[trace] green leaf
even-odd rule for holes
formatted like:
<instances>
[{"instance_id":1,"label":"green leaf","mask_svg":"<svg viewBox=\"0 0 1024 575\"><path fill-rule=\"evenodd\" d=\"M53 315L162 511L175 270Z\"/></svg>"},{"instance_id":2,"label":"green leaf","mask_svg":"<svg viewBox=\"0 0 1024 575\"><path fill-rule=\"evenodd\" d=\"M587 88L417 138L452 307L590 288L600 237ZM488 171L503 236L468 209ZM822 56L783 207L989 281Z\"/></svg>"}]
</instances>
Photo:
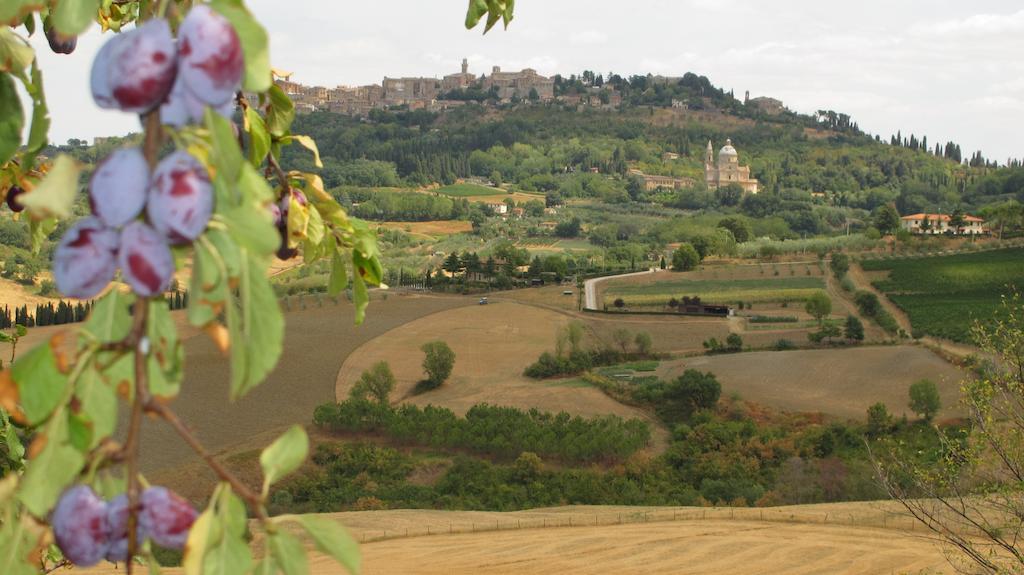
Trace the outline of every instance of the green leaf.
<instances>
[{"instance_id":1,"label":"green leaf","mask_svg":"<svg viewBox=\"0 0 1024 575\"><path fill-rule=\"evenodd\" d=\"M275 84L271 86L268 92L270 102L267 117L267 124L271 135L276 138L282 138L288 134L295 116L295 111L294 104L285 92Z\"/></svg>"},{"instance_id":2,"label":"green leaf","mask_svg":"<svg viewBox=\"0 0 1024 575\"><path fill-rule=\"evenodd\" d=\"M215 320L228 298L227 278L223 277L222 269L224 265L222 254L214 252L217 248L209 241L211 232L207 234L194 244L193 272L191 280L189 303L187 314L190 323L195 326L202 327Z\"/></svg>"},{"instance_id":3,"label":"green leaf","mask_svg":"<svg viewBox=\"0 0 1024 575\"><path fill-rule=\"evenodd\" d=\"M22 38L8 27L0 25L0 72L12 72L21 73L35 60L35 54L31 46ZM8 20L0 16L0 22Z\"/></svg>"},{"instance_id":4,"label":"green leaf","mask_svg":"<svg viewBox=\"0 0 1024 575\"><path fill-rule=\"evenodd\" d=\"M177 397L183 377L184 349L177 335L177 329L166 302L160 298L149 301L149 315L147 325L147 335L150 342L150 352L147 359L149 392L154 396L167 399Z\"/></svg>"},{"instance_id":5,"label":"green leaf","mask_svg":"<svg viewBox=\"0 0 1024 575\"><path fill-rule=\"evenodd\" d=\"M288 227L289 245L294 245L300 241L306 239L312 211L311 206L300 204L293 195L289 200L289 206L287 220Z\"/></svg>"},{"instance_id":6,"label":"green leaf","mask_svg":"<svg viewBox=\"0 0 1024 575\"><path fill-rule=\"evenodd\" d=\"M274 560L284 575L308 575L309 571L308 560L302 543L294 536L284 531L279 531L268 536L270 552Z\"/></svg>"},{"instance_id":7,"label":"green leaf","mask_svg":"<svg viewBox=\"0 0 1024 575\"><path fill-rule=\"evenodd\" d=\"M59 154L55 160L49 172L36 188L32 191L23 195L19 198L30 214L37 219L44 219L50 217L65 219L72 215L71 209L79 189L79 180L81 169L76 160L65 154Z\"/></svg>"},{"instance_id":8,"label":"green leaf","mask_svg":"<svg viewBox=\"0 0 1024 575\"><path fill-rule=\"evenodd\" d=\"M249 128L249 160L252 165L258 167L263 163L270 150L271 140L265 121L254 108L250 107L246 109L246 118Z\"/></svg>"},{"instance_id":9,"label":"green leaf","mask_svg":"<svg viewBox=\"0 0 1024 575\"><path fill-rule=\"evenodd\" d=\"M229 183L239 181L239 171L245 161L242 157L242 151L239 147L239 141L234 138L234 131L229 120L218 114L208 107L206 111L206 126L210 131L210 135L213 142L213 152L212 157L213 165L217 170L217 177Z\"/></svg>"},{"instance_id":10,"label":"green leaf","mask_svg":"<svg viewBox=\"0 0 1024 575\"><path fill-rule=\"evenodd\" d=\"M292 427L261 453L260 462L264 475L264 485L269 486L297 469L305 460L308 454L309 441L305 431L301 426L296 425Z\"/></svg>"},{"instance_id":11,"label":"green leaf","mask_svg":"<svg viewBox=\"0 0 1024 575\"><path fill-rule=\"evenodd\" d=\"M109 437L115 432L118 416L118 403L116 390L100 377L94 369L86 369L77 382L76 396L79 400L81 408L81 414L91 426L92 432L89 448L95 447L105 438Z\"/></svg>"},{"instance_id":12,"label":"green leaf","mask_svg":"<svg viewBox=\"0 0 1024 575\"><path fill-rule=\"evenodd\" d=\"M306 228L306 240L318 246L324 239L326 229L322 217L318 210L315 207L308 210L309 218Z\"/></svg>"},{"instance_id":13,"label":"green leaf","mask_svg":"<svg viewBox=\"0 0 1024 575\"><path fill-rule=\"evenodd\" d=\"M38 575L39 571L38 566L30 562L29 553L36 547L37 537L31 530L25 528L26 517L18 520L0 522L0 573L7 575Z\"/></svg>"},{"instance_id":14,"label":"green leaf","mask_svg":"<svg viewBox=\"0 0 1024 575\"><path fill-rule=\"evenodd\" d=\"M205 113L205 123L211 134L213 148L212 161L214 166L217 170L218 177L223 177L224 181L229 183L238 181L239 171L244 161L230 121L207 107Z\"/></svg>"},{"instance_id":15,"label":"green leaf","mask_svg":"<svg viewBox=\"0 0 1024 575\"><path fill-rule=\"evenodd\" d=\"M17 337L23 337L28 334L27 333L27 329L24 325L18 324L15 327L15 332Z\"/></svg>"},{"instance_id":16,"label":"green leaf","mask_svg":"<svg viewBox=\"0 0 1024 575\"><path fill-rule=\"evenodd\" d=\"M228 227L228 232L240 248L244 248L261 257L266 257L275 252L280 244L280 236L268 217L256 207L252 206L233 208L221 213L220 217Z\"/></svg>"},{"instance_id":17,"label":"green leaf","mask_svg":"<svg viewBox=\"0 0 1024 575\"><path fill-rule=\"evenodd\" d=\"M361 559L358 544L338 522L326 517L314 515L303 515L295 517L314 541L318 550L332 557L354 575L361 572Z\"/></svg>"},{"instance_id":18,"label":"green leaf","mask_svg":"<svg viewBox=\"0 0 1024 575\"><path fill-rule=\"evenodd\" d=\"M123 340L131 330L132 324L132 318L129 311L135 300L135 296L129 292L123 293L116 289L112 289L95 303L82 329L97 342L102 344L115 342Z\"/></svg>"},{"instance_id":19,"label":"green leaf","mask_svg":"<svg viewBox=\"0 0 1024 575\"><path fill-rule=\"evenodd\" d=\"M323 168L323 166L318 149L317 145L314 139L308 136L302 135L291 135L290 140L298 143L309 150L314 153L314 163L317 168Z\"/></svg>"},{"instance_id":20,"label":"green leaf","mask_svg":"<svg viewBox=\"0 0 1024 575\"><path fill-rule=\"evenodd\" d=\"M51 21L58 32L65 36L77 36L86 31L89 26L98 15L99 0L57 0L56 5L51 14Z\"/></svg>"},{"instance_id":21,"label":"green leaf","mask_svg":"<svg viewBox=\"0 0 1024 575\"><path fill-rule=\"evenodd\" d=\"M208 543L213 539L214 531L214 512L211 501L211 507L205 510L197 517L189 531L182 563L183 570L186 575L202 575L203 559L206 553Z\"/></svg>"},{"instance_id":22,"label":"green leaf","mask_svg":"<svg viewBox=\"0 0 1024 575\"><path fill-rule=\"evenodd\" d=\"M252 257L246 257L238 283L239 305L229 307L228 320L231 342L232 374L231 397L235 401L260 383L275 366L282 352L284 321L276 296L265 274L265 266Z\"/></svg>"},{"instance_id":23,"label":"green leaf","mask_svg":"<svg viewBox=\"0 0 1024 575\"><path fill-rule=\"evenodd\" d=\"M332 267L327 289L329 295L333 297L341 293L348 285L347 268L347 264L340 249L334 249L332 259Z\"/></svg>"},{"instance_id":24,"label":"green leaf","mask_svg":"<svg viewBox=\"0 0 1024 575\"><path fill-rule=\"evenodd\" d=\"M46 239L56 228L58 223L56 218L51 217L40 220L34 219L30 219L29 224L29 228L32 252L35 256L39 253L43 243Z\"/></svg>"},{"instance_id":25,"label":"green leaf","mask_svg":"<svg viewBox=\"0 0 1024 575\"><path fill-rule=\"evenodd\" d=\"M263 211L266 203L273 201L276 199L273 191L266 181L252 165L248 164L243 164L238 180L237 186L243 201L251 204ZM264 213L265 219L270 220L265 211Z\"/></svg>"},{"instance_id":26,"label":"green leaf","mask_svg":"<svg viewBox=\"0 0 1024 575\"><path fill-rule=\"evenodd\" d=\"M502 14L503 18L503 22L506 29L514 18L514 10L515 0L506 0L506 7L504 13Z\"/></svg>"},{"instance_id":27,"label":"green leaf","mask_svg":"<svg viewBox=\"0 0 1024 575\"><path fill-rule=\"evenodd\" d=\"M11 375L18 387L22 408L30 425L37 425L48 417L60 403L68 384L68 378L58 367L56 355L54 349L56 342L52 340L36 347L18 359L13 365Z\"/></svg>"},{"instance_id":28,"label":"green leaf","mask_svg":"<svg viewBox=\"0 0 1024 575\"><path fill-rule=\"evenodd\" d=\"M0 342L5 343L10 343L14 342L14 338L10 335L5 332L0 332Z\"/></svg>"},{"instance_id":29,"label":"green leaf","mask_svg":"<svg viewBox=\"0 0 1024 575\"><path fill-rule=\"evenodd\" d=\"M4 164L14 156L21 144L21 137L24 126L24 118L19 96L16 91L14 82L10 75L3 72L0 76L0 164Z\"/></svg>"},{"instance_id":30,"label":"green leaf","mask_svg":"<svg viewBox=\"0 0 1024 575\"><path fill-rule=\"evenodd\" d=\"M45 447L28 463L19 494L19 498L28 510L37 517L45 517L55 504L62 491L75 479L85 462L84 455L69 444L67 417L54 417L43 433L36 436L35 441L45 441Z\"/></svg>"},{"instance_id":31,"label":"green leaf","mask_svg":"<svg viewBox=\"0 0 1024 575\"><path fill-rule=\"evenodd\" d=\"M38 66L38 61L32 61L31 83L25 83L26 90L30 95L33 105L33 116L23 162L26 165L33 165L36 154L48 144L48 134L51 122L43 88L42 73Z\"/></svg>"},{"instance_id":32,"label":"green leaf","mask_svg":"<svg viewBox=\"0 0 1024 575\"><path fill-rule=\"evenodd\" d=\"M272 86L269 50L269 40L267 32L244 6L236 0L215 0L210 6L230 21L238 34L244 55L245 65L245 74L242 86L247 90L253 92L264 92Z\"/></svg>"},{"instance_id":33,"label":"green leaf","mask_svg":"<svg viewBox=\"0 0 1024 575\"><path fill-rule=\"evenodd\" d=\"M359 272L358 268L354 268L353 279L353 299L355 307L355 323L358 325L362 324L365 318L365 312L369 302L369 296L365 280Z\"/></svg>"},{"instance_id":34,"label":"green leaf","mask_svg":"<svg viewBox=\"0 0 1024 575\"><path fill-rule=\"evenodd\" d=\"M469 6L467 12L465 25L467 29L472 29L478 24L483 15L489 11L485 0L469 0Z\"/></svg>"},{"instance_id":35,"label":"green leaf","mask_svg":"<svg viewBox=\"0 0 1024 575\"><path fill-rule=\"evenodd\" d=\"M212 519L213 529L213 536L207 543L203 560L202 575L247 575L252 565L252 555L245 538L247 527L247 517L244 503L226 486L220 490L215 500L215 513Z\"/></svg>"},{"instance_id":36,"label":"green leaf","mask_svg":"<svg viewBox=\"0 0 1024 575\"><path fill-rule=\"evenodd\" d=\"M242 257L238 246L232 238L230 234L223 230L215 229L211 229L206 233L206 237L214 247L220 259L220 263L224 266L226 273L229 278L236 278L241 274Z\"/></svg>"}]
</instances>

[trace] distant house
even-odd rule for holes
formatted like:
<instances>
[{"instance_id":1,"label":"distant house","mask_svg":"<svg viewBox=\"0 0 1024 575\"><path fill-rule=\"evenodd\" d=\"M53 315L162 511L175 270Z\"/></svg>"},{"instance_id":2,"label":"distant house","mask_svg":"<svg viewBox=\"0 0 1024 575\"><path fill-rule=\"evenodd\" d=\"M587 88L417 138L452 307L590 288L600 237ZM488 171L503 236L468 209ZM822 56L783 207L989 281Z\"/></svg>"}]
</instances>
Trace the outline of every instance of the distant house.
<instances>
[{"instance_id":1,"label":"distant house","mask_svg":"<svg viewBox=\"0 0 1024 575\"><path fill-rule=\"evenodd\" d=\"M504 203L487 203L486 205L492 209L496 214L501 215L507 215L509 211L509 206Z\"/></svg>"},{"instance_id":2,"label":"distant house","mask_svg":"<svg viewBox=\"0 0 1024 575\"><path fill-rule=\"evenodd\" d=\"M901 217L901 228L914 234L924 234L937 235L949 233L956 235L980 235L986 233L984 226L985 220L975 216L963 215L963 225L955 230L950 224L952 216L944 214L937 214L919 213Z\"/></svg>"}]
</instances>

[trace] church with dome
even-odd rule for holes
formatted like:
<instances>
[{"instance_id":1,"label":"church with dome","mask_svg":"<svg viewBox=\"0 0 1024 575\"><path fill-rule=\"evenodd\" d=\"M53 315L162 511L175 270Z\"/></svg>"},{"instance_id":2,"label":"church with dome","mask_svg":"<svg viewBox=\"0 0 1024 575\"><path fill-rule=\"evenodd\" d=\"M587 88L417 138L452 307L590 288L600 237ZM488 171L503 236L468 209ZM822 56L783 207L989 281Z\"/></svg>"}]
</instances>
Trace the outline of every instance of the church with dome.
<instances>
[{"instance_id":1,"label":"church with dome","mask_svg":"<svg viewBox=\"0 0 1024 575\"><path fill-rule=\"evenodd\" d=\"M742 187L745 193L757 194L759 190L759 180L750 177L750 167L739 165L738 154L732 144L731 139L727 139L726 143L719 152L716 161L712 142L709 140L706 150L704 166L706 187L710 190L717 190L719 187L735 183Z\"/></svg>"}]
</instances>

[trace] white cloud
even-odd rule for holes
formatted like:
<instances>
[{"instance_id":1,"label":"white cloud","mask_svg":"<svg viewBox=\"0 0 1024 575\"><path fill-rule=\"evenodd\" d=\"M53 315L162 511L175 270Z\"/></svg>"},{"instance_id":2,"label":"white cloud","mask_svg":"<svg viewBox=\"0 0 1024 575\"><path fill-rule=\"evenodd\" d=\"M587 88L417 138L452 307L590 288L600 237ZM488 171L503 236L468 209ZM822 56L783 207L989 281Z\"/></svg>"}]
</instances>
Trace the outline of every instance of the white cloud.
<instances>
[{"instance_id":1,"label":"white cloud","mask_svg":"<svg viewBox=\"0 0 1024 575\"><path fill-rule=\"evenodd\" d=\"M608 35L602 32L591 29L572 34L570 37L570 42L575 45L595 45L606 44L608 41Z\"/></svg>"},{"instance_id":2,"label":"white cloud","mask_svg":"<svg viewBox=\"0 0 1024 575\"><path fill-rule=\"evenodd\" d=\"M911 33L924 36L977 35L1000 34L1010 32L1024 32L1024 9L1012 14L975 14L965 18L948 20L939 22L920 24L911 27Z\"/></svg>"}]
</instances>

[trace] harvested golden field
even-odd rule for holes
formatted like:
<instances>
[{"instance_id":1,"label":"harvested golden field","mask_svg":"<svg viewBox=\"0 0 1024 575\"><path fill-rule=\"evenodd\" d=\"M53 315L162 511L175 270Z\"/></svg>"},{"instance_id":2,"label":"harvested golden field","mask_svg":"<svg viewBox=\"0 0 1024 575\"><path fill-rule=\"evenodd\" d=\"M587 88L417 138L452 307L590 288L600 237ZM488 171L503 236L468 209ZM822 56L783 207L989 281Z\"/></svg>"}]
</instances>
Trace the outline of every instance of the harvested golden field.
<instances>
[{"instance_id":1,"label":"harvested golden field","mask_svg":"<svg viewBox=\"0 0 1024 575\"><path fill-rule=\"evenodd\" d=\"M370 225L403 231L410 234L435 238L461 233L467 233L472 231L472 225L470 221L456 220L444 220L440 221L416 222L375 222Z\"/></svg>"},{"instance_id":2,"label":"harvested golden field","mask_svg":"<svg viewBox=\"0 0 1024 575\"><path fill-rule=\"evenodd\" d=\"M931 379L937 386L944 406L939 417L958 415L959 382L967 375L924 347L904 345L776 352L759 352L725 355L696 357L662 363L657 374L664 378L675 378L687 368L713 372L722 385L723 394L737 393L744 399L789 411L818 412L841 417L864 418L867 407L879 401L884 402L892 414L913 416L908 407L908 387L921 378Z\"/></svg>"},{"instance_id":3,"label":"harvested golden field","mask_svg":"<svg viewBox=\"0 0 1024 575\"><path fill-rule=\"evenodd\" d=\"M541 509L508 513L417 510L370 511L334 514L362 543L363 573L370 575L397 574L563 574L633 573L712 574L828 574L953 573L937 544L908 529L912 522L896 514L892 503L850 503L757 509L692 508L580 507ZM325 556L314 554L311 563L313 575L341 575L345 571ZM120 571L110 568L83 570L84 575L116 575ZM181 570L169 569L163 572L177 575Z\"/></svg>"},{"instance_id":4,"label":"harvested golden field","mask_svg":"<svg viewBox=\"0 0 1024 575\"><path fill-rule=\"evenodd\" d=\"M459 414L480 403L537 409L554 412L564 411L585 416L614 414L629 418L634 417L650 418L639 410L622 405L594 388L560 385L558 381L535 381L522 376L523 370L543 352L554 349L557 329L570 321L568 316L553 311L507 302L496 302L486 306L475 305L451 310L410 322L366 343L349 356L338 372L335 393L339 400L346 399L352 386L363 371L380 361L388 362L396 378L396 387L391 398L419 405L431 404L446 407ZM453 374L441 388L421 395L407 396L423 376L421 345L434 340L444 340L456 354Z\"/></svg>"},{"instance_id":5,"label":"harvested golden field","mask_svg":"<svg viewBox=\"0 0 1024 575\"><path fill-rule=\"evenodd\" d=\"M522 289L496 293L490 299L495 302L512 301L562 312L568 316L584 323L588 330L592 342L597 341L604 345L613 345L612 333L619 329L626 329L632 333L647 332L652 336L654 350L663 353L687 353L703 350L702 341L712 337L722 340L730 333L730 321L722 318L708 318L684 316L656 316L577 313L579 290L574 286L546 286L541 288ZM563 295L564 291L571 291L573 295Z\"/></svg>"}]
</instances>

